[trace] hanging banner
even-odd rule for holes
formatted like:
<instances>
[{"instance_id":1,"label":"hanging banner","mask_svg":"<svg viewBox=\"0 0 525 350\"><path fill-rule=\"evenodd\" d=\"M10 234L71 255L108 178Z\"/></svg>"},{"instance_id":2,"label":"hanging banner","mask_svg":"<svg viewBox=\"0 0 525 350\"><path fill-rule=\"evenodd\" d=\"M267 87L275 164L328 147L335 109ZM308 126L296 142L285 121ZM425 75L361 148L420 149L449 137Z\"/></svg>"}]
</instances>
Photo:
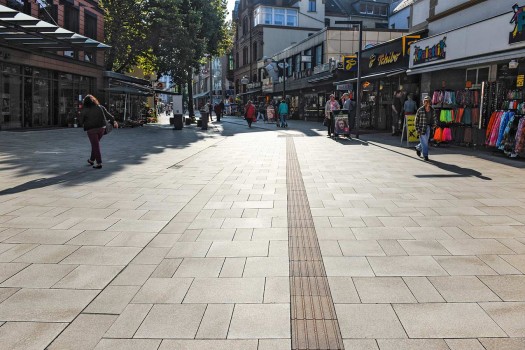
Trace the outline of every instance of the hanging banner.
<instances>
[{"instance_id":1,"label":"hanging banner","mask_svg":"<svg viewBox=\"0 0 525 350\"><path fill-rule=\"evenodd\" d=\"M401 139L401 143L402 145L404 139L406 134L407 145L408 147L410 142L419 142L419 140L416 129L415 124L415 115L406 115L404 119L403 131L402 132Z\"/></svg>"}]
</instances>

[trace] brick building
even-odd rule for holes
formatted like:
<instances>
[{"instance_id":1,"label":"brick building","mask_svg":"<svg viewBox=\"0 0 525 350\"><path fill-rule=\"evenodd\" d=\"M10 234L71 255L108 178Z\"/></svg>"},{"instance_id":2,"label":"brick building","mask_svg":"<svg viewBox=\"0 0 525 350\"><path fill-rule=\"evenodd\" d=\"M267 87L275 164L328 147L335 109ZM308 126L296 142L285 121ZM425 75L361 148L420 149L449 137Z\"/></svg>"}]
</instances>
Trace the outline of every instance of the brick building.
<instances>
[{"instance_id":1,"label":"brick building","mask_svg":"<svg viewBox=\"0 0 525 350\"><path fill-rule=\"evenodd\" d=\"M0 96L2 100L2 106L0 118L0 128L5 129L64 126L73 122L81 99L89 92L99 95L104 86L104 49L109 47L101 43L104 36L104 15L96 0L0 0L0 83Z\"/></svg>"}]
</instances>

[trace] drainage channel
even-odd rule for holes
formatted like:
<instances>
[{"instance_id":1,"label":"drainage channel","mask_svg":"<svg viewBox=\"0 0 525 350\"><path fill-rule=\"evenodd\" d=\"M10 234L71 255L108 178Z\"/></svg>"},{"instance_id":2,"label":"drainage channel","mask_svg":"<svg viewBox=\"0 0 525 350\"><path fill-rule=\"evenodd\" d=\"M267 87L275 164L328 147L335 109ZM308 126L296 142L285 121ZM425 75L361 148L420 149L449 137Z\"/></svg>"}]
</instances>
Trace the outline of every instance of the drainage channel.
<instances>
[{"instance_id":1,"label":"drainage channel","mask_svg":"<svg viewBox=\"0 0 525 350\"><path fill-rule=\"evenodd\" d=\"M343 343L333 301L331 295L313 220L302 176L293 138L291 135L287 140L287 172L288 222L289 244L290 274L291 312L292 350L314 349L319 350L345 349Z\"/></svg>"}]
</instances>

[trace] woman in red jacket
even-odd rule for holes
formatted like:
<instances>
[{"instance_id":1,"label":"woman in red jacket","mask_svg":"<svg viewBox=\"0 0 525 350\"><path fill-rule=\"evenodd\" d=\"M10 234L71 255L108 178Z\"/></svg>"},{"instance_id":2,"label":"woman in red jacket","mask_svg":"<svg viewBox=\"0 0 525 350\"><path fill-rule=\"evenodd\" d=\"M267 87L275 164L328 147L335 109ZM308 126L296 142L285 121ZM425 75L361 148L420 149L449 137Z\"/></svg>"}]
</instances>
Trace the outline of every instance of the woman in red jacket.
<instances>
[{"instance_id":1,"label":"woman in red jacket","mask_svg":"<svg viewBox=\"0 0 525 350\"><path fill-rule=\"evenodd\" d=\"M255 120L256 116L256 111L255 107L252 103L251 100L249 100L245 107L245 113L244 115L249 127L251 128L251 125L254 120Z\"/></svg>"}]
</instances>

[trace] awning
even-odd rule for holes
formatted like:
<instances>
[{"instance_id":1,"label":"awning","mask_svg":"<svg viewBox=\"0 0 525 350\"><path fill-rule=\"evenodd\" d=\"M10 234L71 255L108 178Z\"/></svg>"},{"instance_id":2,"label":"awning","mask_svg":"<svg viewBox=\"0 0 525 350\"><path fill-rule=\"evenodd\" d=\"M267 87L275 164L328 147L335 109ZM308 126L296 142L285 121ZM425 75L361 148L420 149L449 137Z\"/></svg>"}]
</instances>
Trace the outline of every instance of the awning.
<instances>
[{"instance_id":1,"label":"awning","mask_svg":"<svg viewBox=\"0 0 525 350\"><path fill-rule=\"evenodd\" d=\"M207 92L203 92L196 95L193 95L194 100L196 98L200 98L205 96L209 96L210 92L208 90Z\"/></svg>"},{"instance_id":2,"label":"awning","mask_svg":"<svg viewBox=\"0 0 525 350\"><path fill-rule=\"evenodd\" d=\"M154 92L158 94L175 95L182 95L179 93L173 92L168 90L154 89Z\"/></svg>"},{"instance_id":3,"label":"awning","mask_svg":"<svg viewBox=\"0 0 525 350\"><path fill-rule=\"evenodd\" d=\"M108 49L110 46L47 22L20 12L0 4L0 43L6 44L10 46L22 47L31 50L60 51L102 49Z\"/></svg>"},{"instance_id":4,"label":"awning","mask_svg":"<svg viewBox=\"0 0 525 350\"><path fill-rule=\"evenodd\" d=\"M440 63L431 65L427 65L423 67L419 68L413 68L407 71L408 75L420 74L434 71L439 70L447 69L460 68L479 65L501 61L508 61L512 59L516 59L521 58L525 56L525 49L518 49L520 50L498 52L493 54L452 61L444 63Z\"/></svg>"},{"instance_id":5,"label":"awning","mask_svg":"<svg viewBox=\"0 0 525 350\"><path fill-rule=\"evenodd\" d=\"M406 69L402 68L393 70L389 71L386 71L378 73L366 75L361 77L361 80L367 80L386 76L387 77L388 77L404 73L406 72ZM336 85L348 83L355 82L357 81L357 77L349 79L341 81L335 82L334 81L333 85Z\"/></svg>"},{"instance_id":6,"label":"awning","mask_svg":"<svg viewBox=\"0 0 525 350\"><path fill-rule=\"evenodd\" d=\"M146 91L132 87L128 86L114 86L112 87L103 89L103 92L104 91L116 94L125 94L141 96L152 96L152 94Z\"/></svg>"},{"instance_id":7,"label":"awning","mask_svg":"<svg viewBox=\"0 0 525 350\"><path fill-rule=\"evenodd\" d=\"M314 83L322 81L328 80L334 77L334 73L330 72L326 72L328 73L322 73L317 76L315 76L311 79L307 80L308 83Z\"/></svg>"}]
</instances>

